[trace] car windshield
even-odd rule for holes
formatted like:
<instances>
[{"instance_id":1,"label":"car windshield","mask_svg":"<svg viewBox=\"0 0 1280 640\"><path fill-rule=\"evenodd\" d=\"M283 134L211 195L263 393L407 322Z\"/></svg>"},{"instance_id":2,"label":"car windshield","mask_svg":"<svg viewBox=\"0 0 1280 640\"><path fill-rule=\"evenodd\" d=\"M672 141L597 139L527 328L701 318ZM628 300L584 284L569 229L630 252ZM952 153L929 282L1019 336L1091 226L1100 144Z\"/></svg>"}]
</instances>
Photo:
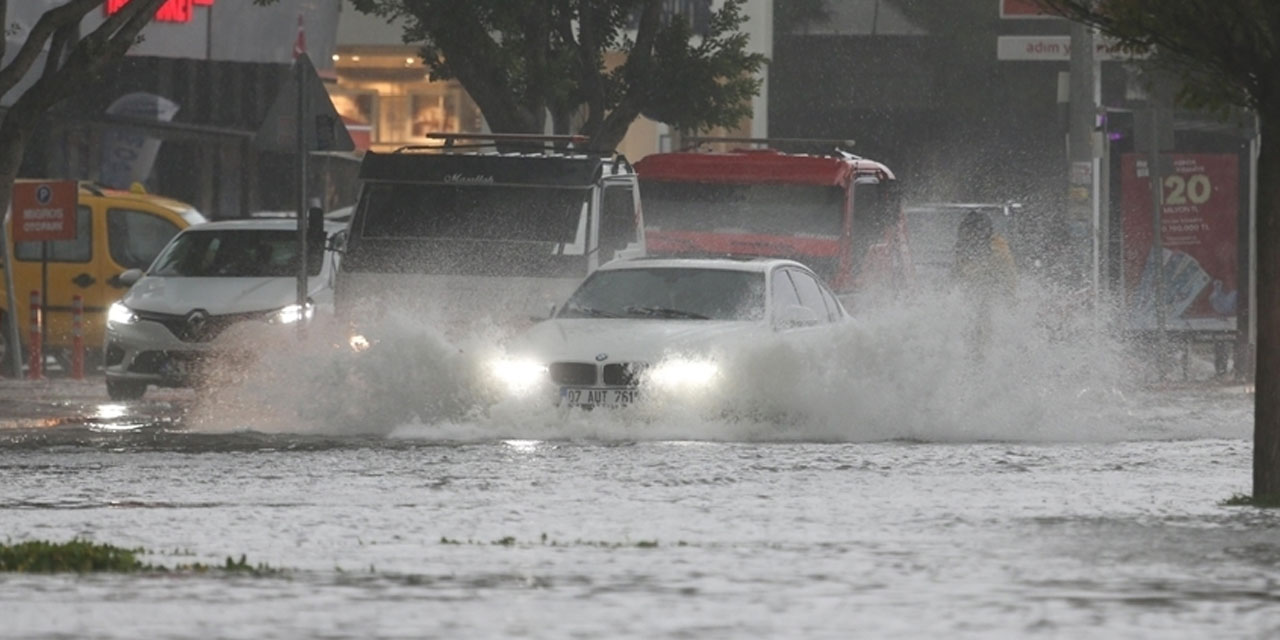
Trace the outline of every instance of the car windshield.
<instances>
[{"instance_id":1,"label":"car windshield","mask_svg":"<svg viewBox=\"0 0 1280 640\"><path fill-rule=\"evenodd\" d=\"M432 184L374 184L367 189L363 237L394 237L484 240L502 240L571 243L575 241L590 191L586 189L515 186Z\"/></svg>"},{"instance_id":2,"label":"car windshield","mask_svg":"<svg viewBox=\"0 0 1280 640\"><path fill-rule=\"evenodd\" d=\"M765 295L765 281L763 273L721 269L689 268L629 268L598 271L586 280L569 299L557 316L561 318L608 317L635 317L661 319L759 320L764 317Z\"/></svg>"},{"instance_id":3,"label":"car windshield","mask_svg":"<svg viewBox=\"0 0 1280 640\"><path fill-rule=\"evenodd\" d=\"M187 277L291 277L297 275L297 233L291 230L223 229L219 230L189 230L178 235L157 258L149 274L156 276ZM324 251L320 246L308 246L308 274L320 275Z\"/></svg>"},{"instance_id":4,"label":"car windshield","mask_svg":"<svg viewBox=\"0 0 1280 640\"><path fill-rule=\"evenodd\" d=\"M839 187L831 186L764 184L739 185L650 181L641 185L646 228L671 231L678 230L791 236L796 234L836 238L842 234L845 209L845 191Z\"/></svg>"}]
</instances>

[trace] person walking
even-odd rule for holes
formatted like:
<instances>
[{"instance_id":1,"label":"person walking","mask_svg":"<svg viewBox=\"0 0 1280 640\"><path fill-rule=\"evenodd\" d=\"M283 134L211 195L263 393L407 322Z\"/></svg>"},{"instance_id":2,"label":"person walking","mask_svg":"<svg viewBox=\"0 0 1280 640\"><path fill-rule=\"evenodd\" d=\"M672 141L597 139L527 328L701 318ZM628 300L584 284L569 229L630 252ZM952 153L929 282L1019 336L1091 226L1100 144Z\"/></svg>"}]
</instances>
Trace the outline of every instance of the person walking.
<instances>
[{"instance_id":1,"label":"person walking","mask_svg":"<svg viewBox=\"0 0 1280 640\"><path fill-rule=\"evenodd\" d=\"M959 226L951 277L973 307L974 318L969 333L971 355L979 361L982 357L991 339L993 307L1011 302L1016 290L1016 269L1007 241L994 230L994 226L988 214L979 210L971 210L965 214Z\"/></svg>"}]
</instances>

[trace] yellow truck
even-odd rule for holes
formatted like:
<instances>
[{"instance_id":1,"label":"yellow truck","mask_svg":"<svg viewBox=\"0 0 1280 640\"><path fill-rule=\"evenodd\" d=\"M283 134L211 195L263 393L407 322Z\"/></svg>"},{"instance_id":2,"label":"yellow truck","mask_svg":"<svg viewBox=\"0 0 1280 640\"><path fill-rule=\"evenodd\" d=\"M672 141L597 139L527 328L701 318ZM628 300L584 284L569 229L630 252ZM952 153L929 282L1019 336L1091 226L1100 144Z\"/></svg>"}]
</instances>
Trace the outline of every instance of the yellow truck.
<instances>
[{"instance_id":1,"label":"yellow truck","mask_svg":"<svg viewBox=\"0 0 1280 640\"><path fill-rule=\"evenodd\" d=\"M137 186L128 191L110 189L82 181L79 186L76 221L77 239L47 242L47 289L44 302L45 352L65 362L72 340L73 296L81 296L84 309L84 342L92 360L102 347L106 312L109 306L123 295L128 286L119 281L119 274L130 268L145 269L173 236L188 226L206 221L204 216L189 204L148 193ZM14 246L11 221L5 235L10 243L17 310L13 313L0 289L0 371L10 374L9 323L16 321L24 348L29 344L30 293L42 287L42 242L23 242Z\"/></svg>"}]
</instances>

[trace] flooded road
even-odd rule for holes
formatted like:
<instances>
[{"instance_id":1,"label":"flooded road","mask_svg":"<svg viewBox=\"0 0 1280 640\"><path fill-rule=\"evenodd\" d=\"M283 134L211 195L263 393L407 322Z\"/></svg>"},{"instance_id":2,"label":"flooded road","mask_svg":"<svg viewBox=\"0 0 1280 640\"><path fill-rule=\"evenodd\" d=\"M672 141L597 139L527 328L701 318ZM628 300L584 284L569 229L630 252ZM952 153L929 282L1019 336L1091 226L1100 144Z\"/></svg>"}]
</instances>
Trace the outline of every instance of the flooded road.
<instances>
[{"instance_id":1,"label":"flooded road","mask_svg":"<svg viewBox=\"0 0 1280 640\"><path fill-rule=\"evenodd\" d=\"M0 534L10 540L83 538L152 550L148 561L168 565L241 556L286 570L279 575L0 575L1 637L528 637L1062 637L1269 638L1280 632L1280 514L1220 504L1250 486L1252 397L1229 389L1131 393L1096 414L1087 438L909 439L834 441L779 424L736 430L710 426L673 439L662 424L622 424L595 415L592 427L564 427L556 438L520 438L526 426L499 420L482 424L409 424L386 435L366 436L201 428L193 395L166 391L137 405L116 405L86 394L59 405L26 399L32 414L64 412L72 418L34 424L11 420L0 434Z\"/></svg>"}]
</instances>

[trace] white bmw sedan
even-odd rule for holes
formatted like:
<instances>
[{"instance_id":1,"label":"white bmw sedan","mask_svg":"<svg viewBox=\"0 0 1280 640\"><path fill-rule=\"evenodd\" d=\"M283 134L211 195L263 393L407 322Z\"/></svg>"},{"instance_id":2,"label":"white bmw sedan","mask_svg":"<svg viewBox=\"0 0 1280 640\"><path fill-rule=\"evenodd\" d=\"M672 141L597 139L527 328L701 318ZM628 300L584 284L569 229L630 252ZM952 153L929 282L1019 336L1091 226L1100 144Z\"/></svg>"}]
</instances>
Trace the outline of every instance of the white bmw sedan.
<instances>
[{"instance_id":1,"label":"white bmw sedan","mask_svg":"<svg viewBox=\"0 0 1280 640\"><path fill-rule=\"evenodd\" d=\"M550 319L540 322L514 340L504 355L489 368L501 391L509 397L545 395L562 408L622 407L654 396L673 397L698 393L722 379L723 355L768 340L819 343L849 317L839 301L810 269L792 260L767 259L640 259L611 262L588 277Z\"/></svg>"},{"instance_id":2,"label":"white bmw sedan","mask_svg":"<svg viewBox=\"0 0 1280 640\"><path fill-rule=\"evenodd\" d=\"M309 301L303 309L298 307L296 278L298 261L296 221L280 219L248 219L214 222L193 226L173 237L145 274L135 269L121 275L121 280L132 286L125 296L109 308L104 346L106 385L112 399L140 398L149 386L192 386L203 377L203 369L216 357L250 357L247 341L258 340L310 321L315 314L333 315L333 278L339 256L336 246L346 227L342 223L325 222L325 233L312 236L307 251Z\"/></svg>"}]
</instances>

